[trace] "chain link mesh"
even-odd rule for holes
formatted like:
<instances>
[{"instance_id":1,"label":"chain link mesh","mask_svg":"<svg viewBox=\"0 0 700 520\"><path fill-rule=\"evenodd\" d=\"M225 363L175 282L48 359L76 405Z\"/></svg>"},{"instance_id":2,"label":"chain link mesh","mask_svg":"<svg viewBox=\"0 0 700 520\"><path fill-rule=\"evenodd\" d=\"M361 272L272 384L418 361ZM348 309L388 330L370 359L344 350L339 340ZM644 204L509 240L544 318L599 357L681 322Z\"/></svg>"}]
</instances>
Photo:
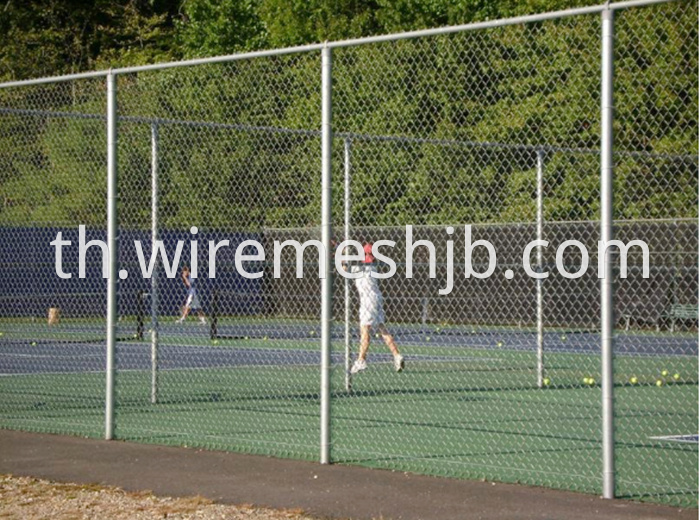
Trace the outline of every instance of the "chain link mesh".
<instances>
[{"instance_id":1,"label":"chain link mesh","mask_svg":"<svg viewBox=\"0 0 700 520\"><path fill-rule=\"evenodd\" d=\"M2 235L0 293L0 407L3 427L54 433L69 433L97 437L102 436L105 393L105 331L106 285L101 276L101 255L98 248L89 249L86 259L86 279L78 280L78 248L64 248L63 271L73 275L70 279L58 279L54 266L54 252L50 244L61 232L63 240L79 243L78 225L86 226L86 240L106 240L106 139L103 82L84 80L0 92L0 194L2 201L0 212L0 231Z\"/></svg>"},{"instance_id":2,"label":"chain link mesh","mask_svg":"<svg viewBox=\"0 0 700 520\"><path fill-rule=\"evenodd\" d=\"M650 275L648 279L641 278L639 254L633 256L629 278L618 282L616 305L618 324L615 358L616 406L615 411L618 491L621 495L697 505L698 476L697 467L697 444L678 442L678 436L697 434L698 364L698 232L697 83L691 76L697 76L697 56L691 55L689 41L697 42L697 5L691 2L619 12L616 22L616 141L620 149L638 153L619 154L616 159L615 211L617 220L616 234L622 240L640 239L648 243L650 252Z\"/></svg>"},{"instance_id":3,"label":"chain link mesh","mask_svg":"<svg viewBox=\"0 0 700 520\"><path fill-rule=\"evenodd\" d=\"M299 56L208 65L176 72L160 71L120 77L121 193L134 193L121 201L120 220L150 243L154 220L158 237L171 252L181 240L185 247L171 274L158 270L156 284L138 277L134 281L148 308L147 337L157 329L158 339L150 349L141 344L119 345L118 358L116 434L120 438L315 459L319 437L318 404L318 322L320 298L317 294L301 302L288 287L294 271L286 267L280 279L273 278L272 240L305 240L318 235L320 194L318 181L320 134L307 129L319 127L320 90L316 55ZM243 267L250 272L264 272L263 278L247 279L237 273L233 255L240 244L253 239L263 245L268 255L264 261L247 261ZM183 268L193 269L191 242L199 243L198 270L185 285ZM130 263L138 273L136 252L122 247L122 264ZM154 154L157 167L158 203L151 208ZM212 261L207 252L210 242L228 241ZM318 275L309 267L304 274L309 281ZM130 289L122 282L121 297ZM256 254L250 245L245 252Z\"/></svg>"},{"instance_id":4,"label":"chain link mesh","mask_svg":"<svg viewBox=\"0 0 700 520\"><path fill-rule=\"evenodd\" d=\"M413 239L436 243L437 277L430 279L428 251L423 248L416 254L417 270L408 281L403 254L395 277L382 281L388 327L405 358L406 370L397 375L380 335L373 333L369 368L352 378L352 395L335 403L334 449L339 460L432 474L517 482L599 492L600 458L600 393L580 383L580 377L598 375L599 355L578 353L596 347L594 319L586 320L579 308L599 299L597 282L567 281L558 276L544 282L544 373L552 389L538 389L537 324L537 283L522 272L522 251L537 236L537 165L543 170L544 239L553 241L596 213L600 168L595 155L569 151L595 144L598 116L598 56L585 51L598 43L598 17L579 18L336 51L335 121L337 126L363 136L352 141L351 235L369 243L385 237L388 225L402 236L406 225L417 226ZM463 277L464 225L472 225L472 241L489 240L498 255L498 265L488 280ZM457 265L452 293L440 296L438 290L445 287L445 243L453 239ZM473 253L474 271L485 272L488 258L483 247ZM597 227L592 225L573 237L588 243L597 239ZM553 268L553 253L547 253L541 267ZM405 240L397 237L397 251L404 252ZM399 136L388 139L364 137L368 134ZM507 268L515 272L512 281L505 277ZM572 258L565 263L575 266L580 260ZM448 236L447 225L457 230Z\"/></svg>"},{"instance_id":5,"label":"chain link mesh","mask_svg":"<svg viewBox=\"0 0 700 520\"><path fill-rule=\"evenodd\" d=\"M387 329L371 328L367 369L349 374L359 354L363 301L354 281L334 276L331 393L332 461L437 475L524 483L594 493L601 493L600 289L597 271L600 230L600 16L588 15L453 34L333 49L333 242L393 240L396 246L380 250L396 261L396 275L378 282ZM305 249L300 267L293 247L283 249L278 273L274 265L275 243L321 240L321 59L315 52L118 75L119 266L126 274L119 282L115 438L316 460L319 448L319 346L321 301L316 248ZM614 372L617 496L697 507L698 270L697 1L616 12L614 235L621 241L644 240L649 246L649 279L642 278L643 257L634 246L627 254L628 278L616 280ZM76 246L80 223L86 226L88 239L106 239L106 91L103 78L0 90L0 232L3 236L0 308L0 427L100 436L104 421L106 285L98 246L88 252L86 279L77 278L77 248L64 247L64 266L74 277L63 281L55 276L52 241L59 231ZM489 240L499 259L491 278L464 277L465 228L471 226L471 242ZM137 240L147 265L155 238L163 242L171 267L157 262L151 279L142 278ZM416 248L410 280L405 257L407 224L413 226L413 241L430 240L435 246L434 261L424 246ZM550 243L529 253L532 270L550 275L538 281L523 271L523 251L536 238ZM483 273L490 259L484 246L472 253L473 271ZM448 295L439 294L448 286L447 241L454 250L454 280ZM198 243L197 277L182 272L192 266L192 241ZM558 255L558 246L573 239L587 247L587 258L573 245ZM396 374L393 341L403 356L404 370ZM234 253L240 245L250 257L237 267ZM228 241L211 261L209 242ZM572 279L557 271L558 256L567 273L586 272ZM263 245L266 258L255 258L256 248L248 240ZM390 265L378 262L377 271L386 274ZM263 277L244 278L239 268Z\"/></svg>"}]
</instances>

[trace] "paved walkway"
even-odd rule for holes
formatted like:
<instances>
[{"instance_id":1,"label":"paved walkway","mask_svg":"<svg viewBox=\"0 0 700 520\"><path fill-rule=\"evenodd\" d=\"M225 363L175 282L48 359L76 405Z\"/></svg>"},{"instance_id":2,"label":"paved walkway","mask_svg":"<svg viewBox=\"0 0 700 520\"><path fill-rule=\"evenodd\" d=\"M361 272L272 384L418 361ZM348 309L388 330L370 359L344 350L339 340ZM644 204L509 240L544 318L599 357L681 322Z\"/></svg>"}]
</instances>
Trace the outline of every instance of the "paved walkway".
<instances>
[{"instance_id":1,"label":"paved walkway","mask_svg":"<svg viewBox=\"0 0 700 520\"><path fill-rule=\"evenodd\" d=\"M594 496L513 485L443 479L395 472L337 465L325 466L312 463L237 454L89 439L0 430L0 473L45 478L61 482L96 483L119 486L129 491L152 490L156 495L179 496L201 495L222 503L251 504L276 508L300 508L312 514L330 518L385 519L475 519L489 520L522 519L581 520L617 519L624 520L698 519L698 510L685 510L618 500L603 500Z\"/></svg>"}]
</instances>

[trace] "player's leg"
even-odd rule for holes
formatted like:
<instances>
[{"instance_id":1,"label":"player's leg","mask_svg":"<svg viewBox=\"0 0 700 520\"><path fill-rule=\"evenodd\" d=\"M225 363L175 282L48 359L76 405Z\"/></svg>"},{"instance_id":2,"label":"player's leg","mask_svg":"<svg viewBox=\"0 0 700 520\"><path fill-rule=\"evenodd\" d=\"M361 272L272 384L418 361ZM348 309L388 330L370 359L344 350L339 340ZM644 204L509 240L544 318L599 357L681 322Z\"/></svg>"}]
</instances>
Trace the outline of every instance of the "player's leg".
<instances>
[{"instance_id":1,"label":"player's leg","mask_svg":"<svg viewBox=\"0 0 700 520\"><path fill-rule=\"evenodd\" d=\"M191 294L191 298L190 305L192 309L196 310L198 316L201 324L206 324L207 322L198 296L196 292Z\"/></svg>"},{"instance_id":2,"label":"player's leg","mask_svg":"<svg viewBox=\"0 0 700 520\"><path fill-rule=\"evenodd\" d=\"M360 349L358 357L360 359L366 360L367 353L369 348L371 335L371 325L361 325L360 329Z\"/></svg>"},{"instance_id":3,"label":"player's leg","mask_svg":"<svg viewBox=\"0 0 700 520\"><path fill-rule=\"evenodd\" d=\"M380 293L374 296L373 323L377 326L378 330L393 356L394 369L398 372L402 371L404 367L404 358L400 353L392 335L389 332L385 325L385 316L383 308L383 298Z\"/></svg>"},{"instance_id":4,"label":"player's leg","mask_svg":"<svg viewBox=\"0 0 700 520\"><path fill-rule=\"evenodd\" d=\"M351 369L351 373L356 373L367 368L366 358L370 343L371 331L371 325L363 324L361 322L360 329L360 348L358 356Z\"/></svg>"},{"instance_id":5,"label":"player's leg","mask_svg":"<svg viewBox=\"0 0 700 520\"><path fill-rule=\"evenodd\" d=\"M396 371L399 372L403 370L405 364L404 357L400 353L393 337L390 333L386 327L384 323L378 324L378 331L381 335L383 340L390 350L393 356L394 360L394 366Z\"/></svg>"},{"instance_id":6,"label":"player's leg","mask_svg":"<svg viewBox=\"0 0 700 520\"><path fill-rule=\"evenodd\" d=\"M193 298L192 294L189 294L184 305L181 317L176 321L179 323L183 323L189 314L190 313L192 304Z\"/></svg>"},{"instance_id":7,"label":"player's leg","mask_svg":"<svg viewBox=\"0 0 700 520\"><path fill-rule=\"evenodd\" d=\"M177 321L179 323L183 323L189 314L191 309L191 308L188 302L187 301L183 307L183 308L181 316Z\"/></svg>"},{"instance_id":8,"label":"player's leg","mask_svg":"<svg viewBox=\"0 0 700 520\"><path fill-rule=\"evenodd\" d=\"M385 343L388 347L393 355L396 356L400 355L400 353L393 337L389 331L384 323L383 323L378 326L378 331Z\"/></svg>"}]
</instances>

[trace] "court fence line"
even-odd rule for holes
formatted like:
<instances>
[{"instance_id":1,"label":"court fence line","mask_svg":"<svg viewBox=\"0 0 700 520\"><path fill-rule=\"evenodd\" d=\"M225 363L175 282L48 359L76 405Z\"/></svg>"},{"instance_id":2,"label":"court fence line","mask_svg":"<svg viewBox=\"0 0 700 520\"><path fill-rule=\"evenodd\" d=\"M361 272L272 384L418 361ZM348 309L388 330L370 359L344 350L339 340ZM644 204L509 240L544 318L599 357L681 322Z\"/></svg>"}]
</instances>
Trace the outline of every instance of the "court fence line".
<instances>
[{"instance_id":1,"label":"court fence line","mask_svg":"<svg viewBox=\"0 0 700 520\"><path fill-rule=\"evenodd\" d=\"M59 227L99 213L94 228L106 231L110 277L89 286L105 297L104 410L103 436L107 441L139 427L119 426L120 401L127 417L143 380L123 366L140 366L144 360L119 358L120 291L147 292L124 274L134 258L121 240L120 229L150 230L151 250L168 227L186 233L185 218L204 229L239 232L234 241L279 234L303 239L320 235L327 254L321 285L289 279L281 292L267 280L247 282L230 273L220 284L234 287L226 300L216 291L213 329L184 330L194 343L214 347L229 341L269 342L270 332L217 335L218 315L280 318L318 314L318 328L302 332L300 342L319 334L318 385L310 385L308 373L289 375L280 370L241 383L241 395L269 386L273 400L286 392L296 407L312 406L316 427L298 418L281 430L319 433L318 445L305 437L289 445L317 447L319 462L364 460L354 428L379 418L348 419L364 397L413 394L399 382L379 379L363 392L364 367L353 363L351 321L368 321L362 288L357 296L346 279L342 287L332 277L334 234L375 242L379 231L414 223L417 237L435 237L448 224L470 222L486 237L489 227L503 227L493 236L508 248L509 260L481 290L460 279L457 298L433 301L437 285L422 273L415 291L395 282L374 298L387 304L387 314L421 325L421 333L405 332L417 359L431 359L430 338L461 320L485 327L494 322L509 326L526 315L534 325L537 341L504 353L502 341L488 347L499 353L475 369L496 373L486 386L527 391L577 390L582 374L585 388L600 388L599 400L573 393L569 405L582 407L602 425L545 441L575 452L575 441L600 447L599 458L582 456L580 482L533 480L541 484L592 491L588 483L597 480L604 499L629 494L647 498L656 484L631 478L645 461L620 459L615 446L663 437L634 435L635 420L625 415L643 382L669 391L640 400L697 429L697 417L684 410L696 377L664 368L655 376L645 362L617 356L620 317L639 329L621 342L631 353L657 349L660 364L698 349L680 341L668 350L644 340L665 322L697 325L697 259L697 153L697 118L692 120L694 97L684 81L693 74L693 58L678 57L690 37L697 5L679 0L633 0L450 27L200 59L0 83L0 165L10 172L0 226L16 230L16 246L0 263L31 263L17 223L37 227L34 217ZM525 238L555 239L566 225L581 242L608 241L634 230L655 240L654 280L622 281L617 289L611 278L533 282L517 291L503 282ZM179 399L219 403L230 390L220 368L239 361L225 348L213 355L210 382L174 378L163 350L178 334L162 315L167 297L178 293L156 270L150 282L150 345L147 384L150 405L169 406L190 382L198 395ZM598 319L599 353L583 367L569 365L559 351L546 349L545 335L563 324L588 327L592 313ZM365 452L378 455L368 464L438 474L452 471L424 462L442 454L429 452L421 432L403 438L410 455L395 452L376 432ZM412 428L446 423L413 401L386 412L389 421ZM178 325L192 312L207 323L199 298L208 286L183 271L179 279L189 292ZM457 377L425 367L415 373L427 395L443 386L464 390ZM520 481L536 463L524 456L505 460L496 478ZM253 436L230 447L259 453L276 440ZM474 370L485 340L476 331L463 370ZM404 367L389 332L380 328L377 334L392 350L397 371ZM291 356L307 349L291 340L285 351L291 365L310 365ZM73 305L92 318L95 309L76 291ZM695 476L684 473L665 486L685 490ZM537 271L553 263L543 246L537 246ZM334 320L343 322L342 352L335 351ZM442 431L453 461L461 441ZM652 70L657 42L667 71ZM458 343L444 340L442 357L451 360ZM607 273L613 273L615 256L609 250L604 260ZM251 368L275 365L267 352ZM19 418L0 415L0 424L22 424ZM363 329L359 363L371 336ZM291 448L273 454L310 457ZM592 52L572 53L599 44L600 60ZM571 254L566 265L577 268L582 257ZM13 367L21 355L11 351L6 366ZM57 184L47 187L46 174L56 173ZM8 339L22 332L10 321ZM533 347L533 358L520 357L525 346ZM644 445L656 458L664 447ZM262 301L240 303L241 293ZM299 300L308 297L309 307L299 311ZM532 226L532 233L515 231L517 226ZM457 339L469 346L469 330ZM51 126L54 119L65 122L66 129ZM52 294L33 287L29 295ZM650 20L634 18L646 9ZM35 400L34 413L47 405ZM0 297L3 309L14 300ZM160 423L149 431L168 431ZM465 310L465 301L481 302ZM55 328L41 334L59 336Z\"/></svg>"}]
</instances>

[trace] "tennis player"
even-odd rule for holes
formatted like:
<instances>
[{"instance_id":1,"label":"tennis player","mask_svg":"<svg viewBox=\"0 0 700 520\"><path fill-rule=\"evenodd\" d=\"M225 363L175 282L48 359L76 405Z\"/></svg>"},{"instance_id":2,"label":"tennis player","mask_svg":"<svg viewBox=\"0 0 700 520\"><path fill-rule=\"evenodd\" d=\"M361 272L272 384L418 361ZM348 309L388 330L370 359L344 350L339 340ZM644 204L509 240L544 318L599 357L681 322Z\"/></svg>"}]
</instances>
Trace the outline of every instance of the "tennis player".
<instances>
[{"instance_id":1,"label":"tennis player","mask_svg":"<svg viewBox=\"0 0 700 520\"><path fill-rule=\"evenodd\" d=\"M176 321L182 324L193 309L197 312L201 324L205 324L207 323L195 286L195 280L191 279L191 274L188 266L184 266L181 273L181 278L188 290L186 301L184 305L181 317Z\"/></svg>"},{"instance_id":2,"label":"tennis player","mask_svg":"<svg viewBox=\"0 0 700 520\"><path fill-rule=\"evenodd\" d=\"M360 297L360 329L361 333L360 346L358 357L349 371L355 374L367 368L367 363L366 359L369 348L372 328L376 328L393 355L395 371L400 372L404 367L404 358L400 353L392 336L386 328L382 294L379 288L378 279L371 276L372 272L377 272L377 267L372 251L372 243L364 244L365 259L363 264L350 266L351 272L363 272L362 276L354 280Z\"/></svg>"}]
</instances>

